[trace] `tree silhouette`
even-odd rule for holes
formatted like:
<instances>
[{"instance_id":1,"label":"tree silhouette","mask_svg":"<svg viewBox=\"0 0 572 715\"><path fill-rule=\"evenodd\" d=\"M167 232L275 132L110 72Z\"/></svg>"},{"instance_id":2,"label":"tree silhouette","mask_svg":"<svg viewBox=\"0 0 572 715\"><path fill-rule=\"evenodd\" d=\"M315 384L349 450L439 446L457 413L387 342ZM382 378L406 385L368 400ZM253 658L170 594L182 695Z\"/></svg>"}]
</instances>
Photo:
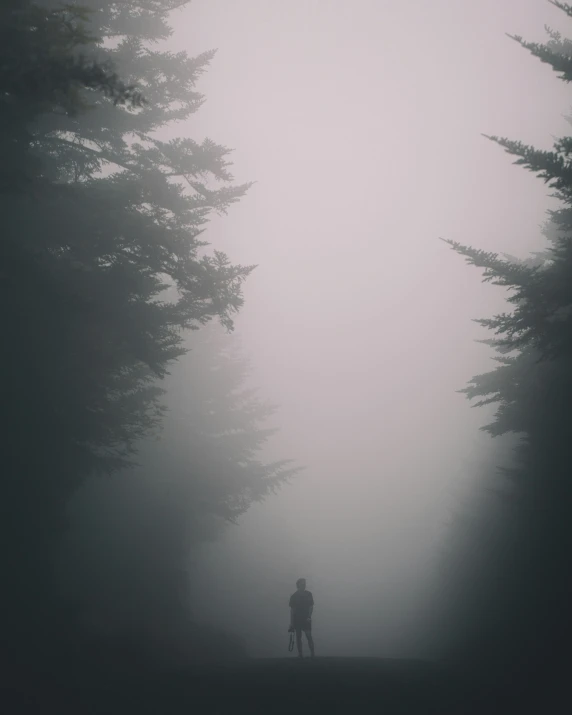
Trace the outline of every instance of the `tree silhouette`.
<instances>
[{"instance_id":1,"label":"tree silhouette","mask_svg":"<svg viewBox=\"0 0 572 715\"><path fill-rule=\"evenodd\" d=\"M2 398L4 435L2 512L0 516L3 565L11 588L3 591L4 612L10 612L12 630L4 642L21 644L20 652L31 652L25 630L33 640L42 629L58 630L54 613L52 556L66 523L66 502L89 474L111 473L130 464L136 444L158 425L162 412L157 381L185 351L181 331L197 329L215 317L232 329L232 316L242 305L241 285L253 267L234 266L220 251L209 252L201 235L211 211L223 212L246 192L248 185L232 186L227 149L207 139L200 144L184 138L162 143L150 135L166 121L187 116L199 107L203 98L192 89L213 53L194 58L146 50L136 31L147 41L166 32L166 14L173 2L139 2L135 20L115 3L92 4L99 28L123 38L115 49L109 49L86 30L87 15L73 4L59 9L55 3L14 2L3 5L0 86L2 248L3 374Z\"/></svg>"},{"instance_id":2,"label":"tree silhouette","mask_svg":"<svg viewBox=\"0 0 572 715\"><path fill-rule=\"evenodd\" d=\"M261 400L247 383L249 365L236 343L236 338L214 323L187 337L190 352L178 361L164 384L168 408L159 439L143 443L137 453L140 465L113 475L109 480L91 479L72 502L71 526L62 560L64 589L80 604L84 619L94 632L108 630L114 633L140 632L152 644L166 639L183 654L204 656L210 643L189 634L194 630L189 604L192 581L192 555L203 541L215 538L228 523L234 522L253 502L262 500L299 471L288 461L263 461L262 448L275 431L268 425L275 408ZM156 652L168 652L164 645Z\"/></svg>"},{"instance_id":3,"label":"tree silhouette","mask_svg":"<svg viewBox=\"0 0 572 715\"><path fill-rule=\"evenodd\" d=\"M515 162L541 177L560 201L559 208L549 212L549 219L543 231L548 246L525 261L471 248L452 241L447 242L472 265L484 270L484 280L510 289L510 311L478 322L495 335L488 343L495 349L497 366L493 371L474 377L463 392L478 405L496 404L495 420L482 428L494 436L514 434L518 439L511 464L499 470L498 479L509 527L487 542L482 525L478 548L488 565L480 574L489 598L474 611L473 641L459 646L473 656L495 662L505 675L518 667L538 669L541 664L554 671L570 662L569 647L572 631L569 605L572 592L570 505L572 497L572 484L569 477L572 424L568 411L572 396L572 372L569 365L572 348L572 254L569 234L572 227L572 138L557 139L553 151L539 151L521 142L489 136L515 158ZM561 80L572 81L571 42L548 28L549 40L545 45L524 42L519 36L512 38L560 73ZM555 5L572 16L572 6L554 1Z\"/></svg>"}]
</instances>

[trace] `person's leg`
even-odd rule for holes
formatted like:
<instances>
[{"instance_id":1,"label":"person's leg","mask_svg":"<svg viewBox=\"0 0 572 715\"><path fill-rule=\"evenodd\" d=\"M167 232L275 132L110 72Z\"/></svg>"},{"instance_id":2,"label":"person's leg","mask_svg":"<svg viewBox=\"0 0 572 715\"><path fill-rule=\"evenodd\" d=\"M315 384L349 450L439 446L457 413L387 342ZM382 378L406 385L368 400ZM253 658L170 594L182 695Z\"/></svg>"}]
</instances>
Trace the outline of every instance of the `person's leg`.
<instances>
[{"instance_id":1,"label":"person's leg","mask_svg":"<svg viewBox=\"0 0 572 715\"><path fill-rule=\"evenodd\" d=\"M311 657L315 657L314 643L311 631L311 629L309 629L305 631L305 633L307 638L310 651Z\"/></svg>"},{"instance_id":2,"label":"person's leg","mask_svg":"<svg viewBox=\"0 0 572 715\"><path fill-rule=\"evenodd\" d=\"M295 629L296 635L296 640L298 653L298 657L301 658L303 657L302 648L302 628L297 626Z\"/></svg>"}]
</instances>

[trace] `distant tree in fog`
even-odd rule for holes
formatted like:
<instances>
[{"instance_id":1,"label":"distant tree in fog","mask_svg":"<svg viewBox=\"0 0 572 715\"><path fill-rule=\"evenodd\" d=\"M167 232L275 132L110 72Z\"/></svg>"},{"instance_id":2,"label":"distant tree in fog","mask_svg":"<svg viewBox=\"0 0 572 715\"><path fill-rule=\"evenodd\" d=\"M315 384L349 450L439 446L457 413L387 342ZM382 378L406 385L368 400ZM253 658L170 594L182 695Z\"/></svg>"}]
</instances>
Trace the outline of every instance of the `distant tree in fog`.
<instances>
[{"instance_id":1,"label":"distant tree in fog","mask_svg":"<svg viewBox=\"0 0 572 715\"><path fill-rule=\"evenodd\" d=\"M484 565L480 571L481 587L489 596L474 608L471 641L457 643L461 651L497 662L502 669L547 659L552 663L569 663L572 632L570 601L572 594L572 481L570 477L572 430L569 407L572 402L572 169L572 137L556 140L553 151L540 151L518 141L489 137L551 187L561 206L550 213L543 233L549 245L524 261L464 246L453 241L447 242L472 265L484 270L484 281L509 288L511 311L478 322L494 333L490 345L496 350L498 366L488 373L474 377L464 391L468 398L479 400L475 405L497 404L494 421L482 428L494 436L514 434L519 437L512 464L499 470L497 479L505 512L505 526L491 539L482 521L479 536L471 541ZM543 45L512 38L555 69L566 83L572 81L571 42L548 28L549 41ZM473 553L466 551L464 568L454 580L471 570ZM572 18L572 5L554 3Z\"/></svg>"},{"instance_id":2,"label":"distant tree in fog","mask_svg":"<svg viewBox=\"0 0 572 715\"><path fill-rule=\"evenodd\" d=\"M193 585L190 572L192 551L203 541L212 539L251 505L271 493L298 471L289 461L267 462L262 457L263 446L275 431L268 426L274 407L262 401L248 384L248 362L236 345L236 339L214 323L189 337L190 352L177 363L164 385L167 410L160 439L143 443L137 456L141 466L120 472L105 480L92 479L73 502L71 526L62 560L64 586L80 605L84 616L95 631L106 628L120 634L136 628L156 640L184 644L192 650L190 596ZM196 648L205 649L203 641Z\"/></svg>"}]
</instances>

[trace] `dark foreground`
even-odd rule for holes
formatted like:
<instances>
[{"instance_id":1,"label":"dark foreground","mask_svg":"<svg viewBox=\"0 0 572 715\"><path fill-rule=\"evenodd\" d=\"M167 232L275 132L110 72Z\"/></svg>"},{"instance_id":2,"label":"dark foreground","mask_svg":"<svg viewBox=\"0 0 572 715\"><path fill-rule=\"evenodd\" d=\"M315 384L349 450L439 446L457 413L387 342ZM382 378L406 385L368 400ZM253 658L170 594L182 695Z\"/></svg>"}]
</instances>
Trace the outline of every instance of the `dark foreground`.
<instances>
[{"instance_id":1,"label":"dark foreground","mask_svg":"<svg viewBox=\"0 0 572 715\"><path fill-rule=\"evenodd\" d=\"M297 715L304 713L343 713L361 715L365 713L462 715L476 713L509 712L497 701L490 702L483 688L475 684L470 685L460 677L436 665L420 661L367 658L326 658L313 660L292 658L242 661L237 663L199 668L186 672L117 678L113 681L80 685L71 683L57 685L53 680L31 678L20 686L7 684L3 691L2 712L39 713L113 715L186 713L220 715L289 713Z\"/></svg>"}]
</instances>

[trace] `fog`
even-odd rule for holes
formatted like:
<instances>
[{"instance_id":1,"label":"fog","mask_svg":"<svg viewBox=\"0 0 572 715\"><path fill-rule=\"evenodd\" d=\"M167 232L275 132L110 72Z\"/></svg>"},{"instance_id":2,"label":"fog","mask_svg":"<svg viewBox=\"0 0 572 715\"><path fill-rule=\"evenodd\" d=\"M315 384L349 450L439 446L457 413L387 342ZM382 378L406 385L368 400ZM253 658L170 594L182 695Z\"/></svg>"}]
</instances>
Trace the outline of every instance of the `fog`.
<instances>
[{"instance_id":1,"label":"fog","mask_svg":"<svg viewBox=\"0 0 572 715\"><path fill-rule=\"evenodd\" d=\"M287 486L251 508L212 541L192 549L192 615L198 623L215 624L243 638L250 656L286 656L289 597L299 576L305 577L316 601L312 626L320 655L420 657L430 653L432 616L438 610L439 560L451 515L466 484L472 490L479 465L490 459L494 445L479 429L491 412L473 409L458 391L474 375L492 368L490 349L474 341L487 336L472 320L504 309L504 291L482 285L480 273L467 266L438 237L489 250L523 256L541 245L539 228L551 203L541 182L518 167L482 133L515 138L544 149L564 130L568 88L504 33L542 40L544 23L560 28L563 14L540 0L432 0L293 0L287 3L267 0L197 0L172 15L175 32L168 47L194 54L217 47L218 52L198 88L208 100L192 120L162 132L161 136L209 137L231 148L235 180L256 182L239 204L210 222L204 238L239 264L258 264L244 286L245 304L236 319L235 336L251 363L250 383L279 408L269 423L279 430L264 448L266 459L288 458L305 467Z\"/></svg>"},{"instance_id":2,"label":"fog","mask_svg":"<svg viewBox=\"0 0 572 715\"><path fill-rule=\"evenodd\" d=\"M459 391L470 377L491 368L490 349L473 341L486 335L472 320L503 309L503 290L482 286L480 274L464 264L438 237L453 239L480 248L522 256L539 247L539 227L550 204L542 183L516 166L481 133L505 136L544 148L563 130L567 88L554 80L552 70L521 50L505 33L542 40L544 23L559 28L560 12L539 0L483 0L479 3L376 1L289 2L198 0L174 15L176 32L171 44L192 53L218 47L218 52L200 87L208 100L184 132L221 139L232 148L235 178L258 182L229 216L210 222L208 239L240 263L259 265L245 286L246 302L235 327L253 363L252 381L281 408L273 421L281 430L267 449L305 465L305 471L273 497L253 507L218 540L194 553L194 617L221 625L243 636L252 656L285 655L289 597L299 576L305 576L315 599L314 630L319 652L325 655L421 655L428 647L421 635L435 607L436 563L458 490L494 446L478 429L491 413L472 409Z\"/></svg>"}]
</instances>

